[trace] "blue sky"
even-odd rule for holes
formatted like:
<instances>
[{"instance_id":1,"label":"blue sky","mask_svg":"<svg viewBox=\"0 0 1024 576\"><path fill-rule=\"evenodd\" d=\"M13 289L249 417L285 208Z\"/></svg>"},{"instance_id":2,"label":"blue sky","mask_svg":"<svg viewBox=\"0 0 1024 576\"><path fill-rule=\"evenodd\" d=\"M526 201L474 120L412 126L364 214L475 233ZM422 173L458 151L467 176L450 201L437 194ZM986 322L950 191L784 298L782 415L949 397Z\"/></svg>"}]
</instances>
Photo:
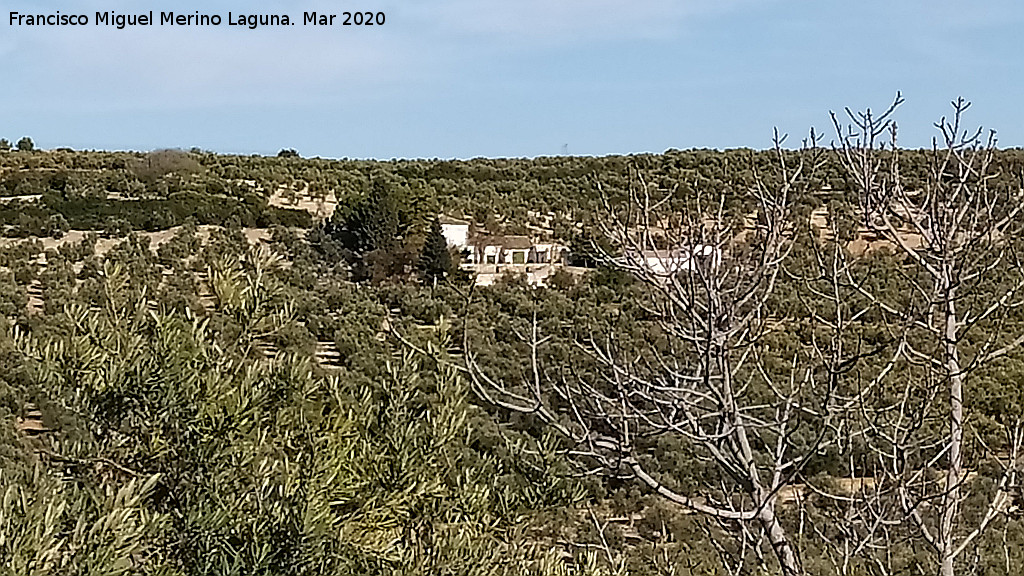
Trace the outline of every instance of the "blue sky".
<instances>
[{"instance_id":1,"label":"blue sky","mask_svg":"<svg viewBox=\"0 0 1024 576\"><path fill-rule=\"evenodd\" d=\"M274 154L282 148L295 148L304 156L367 158L543 156L563 153L595 155L665 151L670 148L769 147L773 126L790 134L794 143L812 126L830 135L829 110L886 106L899 89L907 99L897 116L904 146L928 146L935 131L932 124L949 110L949 100L961 95L974 102L968 122L997 130L1001 147L1024 147L1023 2L1007 0L862 0L854 3L823 0L408 0L233 2L98 0L0 0L0 136L13 141L27 134L43 148L116 149L201 148L228 153ZM339 13L347 7L386 12L383 27L256 29L151 27L137 30L10 27L8 12L127 13L154 10L251 13L259 11L300 17L304 11Z\"/></svg>"}]
</instances>

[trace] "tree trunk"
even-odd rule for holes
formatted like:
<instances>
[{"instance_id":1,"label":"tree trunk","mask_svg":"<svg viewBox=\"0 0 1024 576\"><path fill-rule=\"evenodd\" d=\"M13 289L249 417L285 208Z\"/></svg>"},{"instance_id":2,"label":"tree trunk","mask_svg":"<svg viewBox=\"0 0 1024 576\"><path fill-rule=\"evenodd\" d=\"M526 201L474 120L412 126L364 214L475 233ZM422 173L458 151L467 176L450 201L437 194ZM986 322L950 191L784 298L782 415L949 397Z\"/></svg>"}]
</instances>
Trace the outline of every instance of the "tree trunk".
<instances>
[{"instance_id":1,"label":"tree trunk","mask_svg":"<svg viewBox=\"0 0 1024 576\"><path fill-rule=\"evenodd\" d=\"M945 296L946 300L945 321L945 351L947 370L949 375L950 401L949 455L944 495L941 501L942 505L939 534L940 554L940 576L954 576L955 524L961 497L960 486L962 478L963 408L963 381L957 345L957 319L955 307L955 294L947 275Z\"/></svg>"},{"instance_id":2,"label":"tree trunk","mask_svg":"<svg viewBox=\"0 0 1024 576\"><path fill-rule=\"evenodd\" d=\"M784 576L801 576L803 572L796 554L783 527L779 522L774 509L774 503L764 503L758 518L768 536L770 544L780 564Z\"/></svg>"}]
</instances>

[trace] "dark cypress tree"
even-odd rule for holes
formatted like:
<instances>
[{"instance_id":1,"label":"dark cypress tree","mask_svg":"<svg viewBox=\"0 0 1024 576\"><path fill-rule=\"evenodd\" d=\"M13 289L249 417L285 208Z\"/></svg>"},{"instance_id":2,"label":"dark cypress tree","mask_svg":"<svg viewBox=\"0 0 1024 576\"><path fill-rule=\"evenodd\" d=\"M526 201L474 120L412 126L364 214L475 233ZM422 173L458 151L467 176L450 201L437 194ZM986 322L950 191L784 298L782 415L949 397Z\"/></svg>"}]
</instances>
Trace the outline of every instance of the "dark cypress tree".
<instances>
[{"instance_id":1,"label":"dark cypress tree","mask_svg":"<svg viewBox=\"0 0 1024 576\"><path fill-rule=\"evenodd\" d=\"M420 255L418 266L425 284L433 285L449 276L453 270L453 264L450 252L439 219L435 218L431 224Z\"/></svg>"}]
</instances>

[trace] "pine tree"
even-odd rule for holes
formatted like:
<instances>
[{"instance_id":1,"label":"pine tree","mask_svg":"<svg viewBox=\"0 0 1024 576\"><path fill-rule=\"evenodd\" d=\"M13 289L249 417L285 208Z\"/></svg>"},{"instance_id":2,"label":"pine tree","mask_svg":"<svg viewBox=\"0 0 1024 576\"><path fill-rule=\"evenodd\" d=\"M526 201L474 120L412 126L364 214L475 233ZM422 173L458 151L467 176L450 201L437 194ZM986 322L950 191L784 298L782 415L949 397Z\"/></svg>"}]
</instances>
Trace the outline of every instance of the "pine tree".
<instances>
[{"instance_id":1,"label":"pine tree","mask_svg":"<svg viewBox=\"0 0 1024 576\"><path fill-rule=\"evenodd\" d=\"M422 249L418 265L421 272L424 283L433 285L449 276L453 269L453 262L448 248L447 241L443 234L442 228L439 219L435 218L431 224Z\"/></svg>"},{"instance_id":2,"label":"pine tree","mask_svg":"<svg viewBox=\"0 0 1024 576\"><path fill-rule=\"evenodd\" d=\"M398 200L386 184L379 181L375 181L366 197L360 200L349 214L345 215L339 223L332 222L332 234L344 247L360 257L375 250L388 250L393 248L404 227Z\"/></svg>"}]
</instances>

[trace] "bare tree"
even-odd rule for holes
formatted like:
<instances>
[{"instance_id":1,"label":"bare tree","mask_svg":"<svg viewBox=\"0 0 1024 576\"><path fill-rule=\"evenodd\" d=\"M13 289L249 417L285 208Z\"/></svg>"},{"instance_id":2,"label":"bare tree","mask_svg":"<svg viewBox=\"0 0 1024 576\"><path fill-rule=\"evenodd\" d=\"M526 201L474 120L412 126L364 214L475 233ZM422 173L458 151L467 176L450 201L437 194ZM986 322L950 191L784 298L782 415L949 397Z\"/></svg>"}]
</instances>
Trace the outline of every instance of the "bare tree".
<instances>
[{"instance_id":1,"label":"bare tree","mask_svg":"<svg viewBox=\"0 0 1024 576\"><path fill-rule=\"evenodd\" d=\"M835 150L858 196L862 226L885 241L901 260L898 269L906 293L886 295L846 268L850 288L883 316L893 336L893 357L871 385L884 381L890 393L883 402L870 403L862 393L856 400L862 411L858 433L868 445L874 461L871 493L859 496L856 516L864 544L886 537L892 526L907 524L934 553L941 576L953 576L960 560L977 546L979 537L1007 510L1016 483L1021 435L1019 420L1005 423L1007 434L1000 446L989 446L971 425L967 408L973 375L1024 344L1024 331L1014 313L1024 302L1024 276L1015 246L1020 242L1022 198L1020 179L1002 180L993 163L996 141L994 133L965 129L961 121L970 104L961 98L953 102L953 115L936 123L939 133L927 155L927 169L917 185L906 174L906 156L897 146L897 128L892 116L903 100L899 95L881 115L846 110L850 125L844 127L835 113L831 116L839 139ZM990 495L984 496L969 469L987 458L1003 465ZM964 503L969 496L987 499L971 526L966 526Z\"/></svg>"},{"instance_id":2,"label":"bare tree","mask_svg":"<svg viewBox=\"0 0 1024 576\"><path fill-rule=\"evenodd\" d=\"M793 533L780 518L780 504L792 481L819 449L832 442L832 396L836 371L828 367L842 351L828 338L811 346L773 347L787 323L771 311L783 267L798 234L791 215L792 199L803 190L820 161L813 132L803 152L786 151L777 133L774 148L775 168L770 175L756 171L753 187L731 193L683 193L648 183L639 168L621 203L607 200L596 222L606 248L595 245L600 261L637 279L649 322L647 340L639 347L615 331L579 335L575 345L591 363L591 370L579 370L544 364L544 348L552 338L541 330L537 315L519 335L529 360L523 379L512 381L488 371L477 352L484 347L467 332L465 365L477 393L486 401L512 411L534 415L569 439L576 461L610 473L628 475L688 512L704 515L738 538L737 554L717 545L731 572L740 573L746 550L761 560L768 551L786 576L804 573ZM672 479L659 473L645 453L652 440L668 434L681 439L695 457L712 466L718 475L693 493L676 488ZM840 331L848 320L833 315L831 330Z\"/></svg>"}]
</instances>

